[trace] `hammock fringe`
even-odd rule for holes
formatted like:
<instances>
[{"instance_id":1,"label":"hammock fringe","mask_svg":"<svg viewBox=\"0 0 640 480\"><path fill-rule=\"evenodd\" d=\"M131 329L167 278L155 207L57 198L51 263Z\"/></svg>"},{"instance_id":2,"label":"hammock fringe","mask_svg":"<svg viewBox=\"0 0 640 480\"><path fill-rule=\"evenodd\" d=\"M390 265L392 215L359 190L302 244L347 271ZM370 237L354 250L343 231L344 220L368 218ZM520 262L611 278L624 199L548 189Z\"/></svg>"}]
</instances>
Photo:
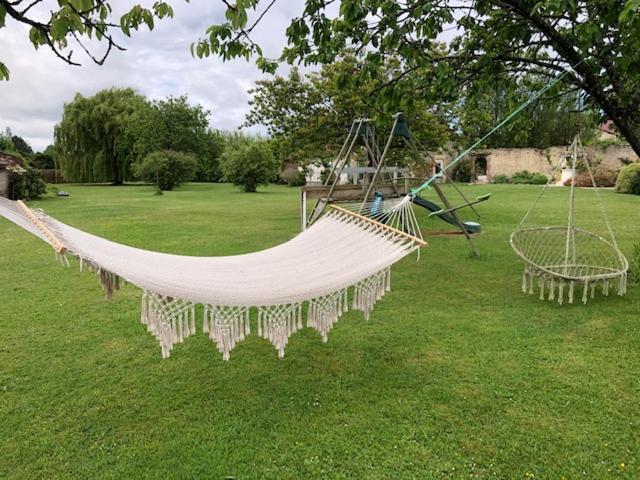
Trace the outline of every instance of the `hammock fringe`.
<instances>
[{"instance_id":1,"label":"hammock fringe","mask_svg":"<svg viewBox=\"0 0 640 480\"><path fill-rule=\"evenodd\" d=\"M166 297L145 290L142 294L141 307L141 322L158 341L161 350L162 358L168 358L175 345L196 333L196 304L188 301ZM202 332L207 335L216 346L224 361L228 361L232 350L251 333L251 307L237 306L226 306L203 304ZM304 302L289 304L257 307L257 335L269 341L276 349L280 358L284 357L286 344L292 335L303 328L302 314ZM323 342L327 342L329 333L340 317L349 310L349 288L344 288L330 294L309 301L307 307L306 325L320 333ZM367 320L375 304L389 291L391 286L391 277L390 268L386 268L353 286L352 309L362 311Z\"/></svg>"}]
</instances>

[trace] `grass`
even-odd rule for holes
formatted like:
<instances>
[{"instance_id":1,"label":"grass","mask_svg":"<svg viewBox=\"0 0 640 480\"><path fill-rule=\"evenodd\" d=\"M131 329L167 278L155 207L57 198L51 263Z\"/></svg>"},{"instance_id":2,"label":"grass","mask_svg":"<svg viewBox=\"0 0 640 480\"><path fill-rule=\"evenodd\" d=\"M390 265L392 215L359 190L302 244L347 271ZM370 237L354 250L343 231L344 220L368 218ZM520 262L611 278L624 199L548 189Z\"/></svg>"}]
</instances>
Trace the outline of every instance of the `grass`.
<instances>
[{"instance_id":1,"label":"grass","mask_svg":"<svg viewBox=\"0 0 640 480\"><path fill-rule=\"evenodd\" d=\"M585 306L544 302L520 293L521 266L508 245L508 236L538 192L537 186L464 186L469 197L492 191L493 199L479 206L486 233L476 240L483 258L472 259L462 238L433 238L418 263L413 255L393 268L393 290L379 303L367 323L357 311L343 316L324 345L312 329L294 334L281 361L270 343L252 336L233 350L231 362L223 363L214 346L201 334L176 347L170 359L162 362L156 342L138 322L139 290L129 286L106 302L92 273L59 267L47 245L0 219L0 306L0 478L420 478L640 478L640 363L639 288L631 288L626 297L599 297ZM48 198L36 203L49 213L70 224L117 241L154 250L194 255L222 255L248 252L278 244L294 236L299 226L297 189L271 187L259 194L243 194L226 185L189 185L159 197L148 187L71 186L69 199ZM623 250L628 254L640 237L640 198L602 192ZM555 189L546 195L552 206L564 205L567 190ZM420 213L425 228L444 228Z\"/></svg>"}]
</instances>

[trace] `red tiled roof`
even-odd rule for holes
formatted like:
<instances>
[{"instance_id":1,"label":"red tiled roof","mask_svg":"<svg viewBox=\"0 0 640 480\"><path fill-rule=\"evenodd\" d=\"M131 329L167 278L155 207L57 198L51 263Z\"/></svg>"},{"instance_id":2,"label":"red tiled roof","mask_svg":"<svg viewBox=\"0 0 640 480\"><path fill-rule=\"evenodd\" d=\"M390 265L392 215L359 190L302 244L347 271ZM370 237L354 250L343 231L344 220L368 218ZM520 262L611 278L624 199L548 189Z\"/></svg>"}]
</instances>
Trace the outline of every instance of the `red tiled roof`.
<instances>
[{"instance_id":1,"label":"red tiled roof","mask_svg":"<svg viewBox=\"0 0 640 480\"><path fill-rule=\"evenodd\" d=\"M0 167L5 167L3 168L19 165L24 167L24 161L20 158L5 152L0 151Z\"/></svg>"}]
</instances>

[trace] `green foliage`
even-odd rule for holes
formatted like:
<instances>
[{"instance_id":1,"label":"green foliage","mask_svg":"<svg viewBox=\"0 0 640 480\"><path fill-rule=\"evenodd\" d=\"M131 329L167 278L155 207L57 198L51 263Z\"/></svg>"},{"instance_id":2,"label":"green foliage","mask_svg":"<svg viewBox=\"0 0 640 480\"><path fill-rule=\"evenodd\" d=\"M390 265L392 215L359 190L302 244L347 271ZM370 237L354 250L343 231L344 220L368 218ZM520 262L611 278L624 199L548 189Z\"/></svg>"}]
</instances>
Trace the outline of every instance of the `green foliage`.
<instances>
[{"instance_id":1,"label":"green foliage","mask_svg":"<svg viewBox=\"0 0 640 480\"><path fill-rule=\"evenodd\" d=\"M292 187L298 187L305 186L306 184L306 172L303 170L299 170L293 179L288 182L288 185Z\"/></svg>"},{"instance_id":2,"label":"green foliage","mask_svg":"<svg viewBox=\"0 0 640 480\"><path fill-rule=\"evenodd\" d=\"M34 153L31 147L26 140L19 136L13 135L11 139L14 147L14 151L20 154L23 158L28 159L33 158Z\"/></svg>"},{"instance_id":3,"label":"green foliage","mask_svg":"<svg viewBox=\"0 0 640 480\"><path fill-rule=\"evenodd\" d=\"M13 143L12 136L10 135L5 135L4 133L0 132L0 151L4 151L5 152L10 153L14 152L17 153L15 147Z\"/></svg>"},{"instance_id":4,"label":"green foliage","mask_svg":"<svg viewBox=\"0 0 640 480\"><path fill-rule=\"evenodd\" d=\"M631 255L629 258L629 265L628 276L630 281L637 284L640 284L640 243L635 244Z\"/></svg>"},{"instance_id":5,"label":"green foliage","mask_svg":"<svg viewBox=\"0 0 640 480\"><path fill-rule=\"evenodd\" d=\"M34 168L41 169L52 169L56 168L56 154L55 149L53 145L49 145L45 150L41 152L35 153L30 163Z\"/></svg>"},{"instance_id":6,"label":"green foliage","mask_svg":"<svg viewBox=\"0 0 640 480\"><path fill-rule=\"evenodd\" d=\"M534 173L531 177L531 179L530 183L536 185L543 185L547 184L548 180L547 176L543 174L539 173Z\"/></svg>"},{"instance_id":7,"label":"green foliage","mask_svg":"<svg viewBox=\"0 0 640 480\"><path fill-rule=\"evenodd\" d=\"M198 163L195 180L206 182L219 181L221 176L219 169L219 159L223 149L223 140L220 134L209 129L209 118L210 112L206 110L199 104L191 105L187 95L176 97L171 96L166 99L154 101L143 109L137 119L129 124L126 134L133 146L137 158L142 159L152 152L163 150L170 150L191 153L196 157Z\"/></svg>"},{"instance_id":8,"label":"green foliage","mask_svg":"<svg viewBox=\"0 0 640 480\"><path fill-rule=\"evenodd\" d=\"M391 124L391 115L399 111L405 112L413 133L426 148L437 149L444 145L449 138L449 129L445 116L430 104L415 96L412 91L415 85L406 83L396 89L394 100L384 104L379 89L400 71L398 61L392 58L364 82L354 81L354 72L359 72L366 67L362 60L351 54L346 54L334 63L323 66L320 71L303 75L294 67L287 76L258 81L251 93L253 97L250 111L246 118L245 126L265 125L275 142L274 151L279 160L295 160L303 164L334 156L342 145L353 120L357 118L371 118L374 122L380 142L387 137ZM394 148L390 154L390 164L403 160L393 157L397 154Z\"/></svg>"},{"instance_id":9,"label":"green foliage","mask_svg":"<svg viewBox=\"0 0 640 480\"><path fill-rule=\"evenodd\" d=\"M349 80L364 84L391 58L400 57L403 72L394 77L385 90L382 108L396 98L397 92L412 91L403 87L403 83L414 84L413 96L423 100L456 102L466 89L479 87L477 91L490 91L500 78L518 79L528 72L544 80L553 77L568 66L573 66L578 75L568 76L558 87L549 92L550 96L577 89L584 89L588 95L576 103L576 110L582 110L588 104L612 118L636 151L640 154L640 91L637 87L640 77L640 59L636 53L640 48L640 17L637 6L639 0L547 0L526 2L521 0L458 2L443 0L404 2L393 0L342 2L336 15L331 2L306 0L303 12L292 20L286 31L288 43L280 58L290 63L328 64L340 57L347 47L363 53L365 68L353 72ZM248 1L227 4L228 18L242 19L211 26L197 46L197 56L218 55L226 59L256 54L258 66L268 71L274 66L245 32L247 13L265 2ZM442 49L442 31L451 30L452 23L457 26L457 35ZM539 141L546 145L554 139L541 135ZM544 111L544 118L553 118L553 110ZM551 137L556 135L553 130L544 128ZM565 109L564 119L572 118Z\"/></svg>"},{"instance_id":10,"label":"green foliage","mask_svg":"<svg viewBox=\"0 0 640 480\"><path fill-rule=\"evenodd\" d=\"M581 133L586 139L595 132L598 119L594 113L576 111L580 98L578 94L572 93L541 100L528 108L526 114L516 118L488 138L483 146L487 148L547 148L552 146L569 145L577 133ZM503 76L498 77L490 84L479 84L464 90L456 110L462 143L467 144L476 140L496 125L535 92L544 86L548 79L535 75L529 75L516 80Z\"/></svg>"},{"instance_id":11,"label":"green foliage","mask_svg":"<svg viewBox=\"0 0 640 480\"><path fill-rule=\"evenodd\" d=\"M255 192L259 186L268 184L276 175L277 163L271 150L265 142L256 141L243 145L241 145L236 148L226 150L222 157L221 166L226 180L241 188L246 192Z\"/></svg>"},{"instance_id":12,"label":"green foliage","mask_svg":"<svg viewBox=\"0 0 640 480\"><path fill-rule=\"evenodd\" d=\"M159 191L171 190L182 183L193 179L198 167L197 161L193 155L185 153L168 150L164 150L151 153L133 165L133 171L135 176L140 179L155 184Z\"/></svg>"},{"instance_id":13,"label":"green foliage","mask_svg":"<svg viewBox=\"0 0 640 480\"><path fill-rule=\"evenodd\" d=\"M492 179L492 183L497 184L507 184L512 183L510 179L507 175L501 174L498 175L494 175Z\"/></svg>"},{"instance_id":14,"label":"green foliage","mask_svg":"<svg viewBox=\"0 0 640 480\"><path fill-rule=\"evenodd\" d=\"M615 191L619 193L626 193L640 195L640 163L634 163L622 168L619 173L615 186Z\"/></svg>"},{"instance_id":15,"label":"green foliage","mask_svg":"<svg viewBox=\"0 0 640 480\"><path fill-rule=\"evenodd\" d=\"M466 183L470 183L475 179L475 175L473 166L472 162L468 161L462 161L453 167L453 172L452 176L453 180L460 182Z\"/></svg>"},{"instance_id":16,"label":"green foliage","mask_svg":"<svg viewBox=\"0 0 640 480\"><path fill-rule=\"evenodd\" d=\"M71 103L65 104L62 121L55 127L55 147L59 154L59 164L68 180L82 182L110 182L114 184L121 184L128 178L133 157L134 138L125 134L131 124L135 122L148 107L145 98L129 88L123 89L112 88L107 90L102 90L90 98L77 94Z\"/></svg>"},{"instance_id":17,"label":"green foliage","mask_svg":"<svg viewBox=\"0 0 640 480\"><path fill-rule=\"evenodd\" d=\"M525 184L544 185L549 181L548 177L541 173L533 173L523 170L524 171L519 171L513 174L510 180L510 183L517 184Z\"/></svg>"},{"instance_id":18,"label":"green foliage","mask_svg":"<svg viewBox=\"0 0 640 480\"><path fill-rule=\"evenodd\" d=\"M28 167L26 169L22 168L15 168L10 170L8 192L10 200L36 200L46 193L46 186L40 172L32 168Z\"/></svg>"},{"instance_id":19,"label":"green foliage","mask_svg":"<svg viewBox=\"0 0 640 480\"><path fill-rule=\"evenodd\" d=\"M116 2L100 0L59 0L56 6L46 3L39 5L40 0L32 2L10 1L0 1L0 29L5 27L7 21L13 21L29 27L28 36L33 46L37 49L42 46L50 48L60 60L72 65L79 65L74 56L74 49L69 44L71 39L72 46L79 44L80 50L85 51L90 60L101 65L113 49L124 49L115 41L114 33L121 32L128 37L133 30L137 30L143 25L152 31L155 25L155 20L173 16L173 10L167 2L156 0L150 8L134 5L122 12L119 18L115 18L112 5ZM107 43L106 53L95 54L91 52L97 42ZM9 69L0 61L0 81L9 79ZM124 2L117 2L117 6L121 9Z\"/></svg>"}]
</instances>

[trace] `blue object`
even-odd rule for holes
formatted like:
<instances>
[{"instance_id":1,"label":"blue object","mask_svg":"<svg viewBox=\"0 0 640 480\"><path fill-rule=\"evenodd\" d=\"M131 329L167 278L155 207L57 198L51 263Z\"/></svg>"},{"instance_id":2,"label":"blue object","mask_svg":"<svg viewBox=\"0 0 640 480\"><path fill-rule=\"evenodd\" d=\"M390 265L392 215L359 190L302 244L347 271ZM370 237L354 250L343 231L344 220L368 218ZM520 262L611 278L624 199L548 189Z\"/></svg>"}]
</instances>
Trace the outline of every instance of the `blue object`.
<instances>
[{"instance_id":1,"label":"blue object","mask_svg":"<svg viewBox=\"0 0 640 480\"><path fill-rule=\"evenodd\" d=\"M373 204L371 208L371 213L372 215L376 215L380 212L383 200L384 200L383 194L380 192L375 192L374 200Z\"/></svg>"}]
</instances>

